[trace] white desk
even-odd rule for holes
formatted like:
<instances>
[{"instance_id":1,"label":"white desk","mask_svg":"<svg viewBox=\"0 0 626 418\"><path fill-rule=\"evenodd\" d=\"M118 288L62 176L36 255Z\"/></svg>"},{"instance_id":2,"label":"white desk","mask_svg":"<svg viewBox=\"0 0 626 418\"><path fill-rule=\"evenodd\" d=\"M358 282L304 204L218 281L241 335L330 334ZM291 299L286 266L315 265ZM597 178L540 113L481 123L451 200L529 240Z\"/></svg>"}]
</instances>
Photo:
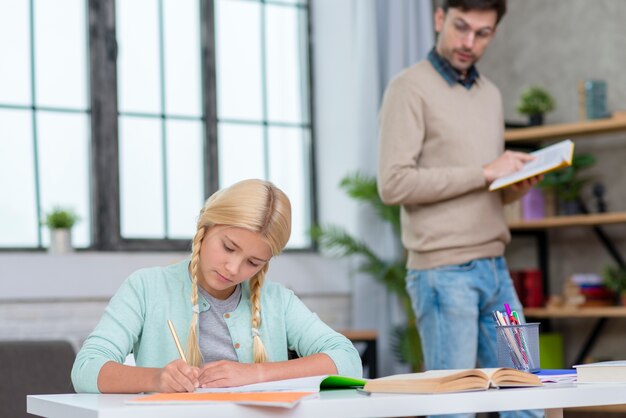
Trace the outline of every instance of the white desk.
<instances>
[{"instance_id":1,"label":"white desk","mask_svg":"<svg viewBox=\"0 0 626 418\"><path fill-rule=\"evenodd\" d=\"M226 403L178 405L127 405L123 402L138 395L97 395L87 394L31 395L27 396L27 412L33 414L51 418L203 418L209 417L240 418L293 417L306 418L320 418L351 417L355 418L413 416L471 412L481 412L532 409L546 409L546 418L561 418L565 407L593 406L626 404L626 384L596 384L590 385L553 384L538 388L509 389L434 395L402 395L390 394L367 396L352 390L322 391L319 399L305 400L292 409L245 406Z\"/></svg>"}]
</instances>

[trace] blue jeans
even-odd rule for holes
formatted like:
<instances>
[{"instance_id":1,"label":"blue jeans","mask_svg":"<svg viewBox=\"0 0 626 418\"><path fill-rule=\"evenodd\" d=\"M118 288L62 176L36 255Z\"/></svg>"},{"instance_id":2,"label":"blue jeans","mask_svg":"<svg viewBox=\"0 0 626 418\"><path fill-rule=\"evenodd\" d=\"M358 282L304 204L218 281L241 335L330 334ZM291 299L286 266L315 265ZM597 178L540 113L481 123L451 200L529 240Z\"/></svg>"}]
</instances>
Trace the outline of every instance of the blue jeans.
<instances>
[{"instance_id":1,"label":"blue jeans","mask_svg":"<svg viewBox=\"0 0 626 418\"><path fill-rule=\"evenodd\" d=\"M473 260L459 265L448 265L426 270L408 270L406 287L416 316L418 330L421 338L426 369L462 369L478 367L486 368L497 367L497 356L495 323L491 312L495 310L504 311L504 304L508 303L512 310L516 310L523 320L523 311L508 271L504 257ZM501 413L500 417L543 417L542 411L514 411ZM472 417L473 413L465 415L450 415L454 417Z\"/></svg>"}]
</instances>

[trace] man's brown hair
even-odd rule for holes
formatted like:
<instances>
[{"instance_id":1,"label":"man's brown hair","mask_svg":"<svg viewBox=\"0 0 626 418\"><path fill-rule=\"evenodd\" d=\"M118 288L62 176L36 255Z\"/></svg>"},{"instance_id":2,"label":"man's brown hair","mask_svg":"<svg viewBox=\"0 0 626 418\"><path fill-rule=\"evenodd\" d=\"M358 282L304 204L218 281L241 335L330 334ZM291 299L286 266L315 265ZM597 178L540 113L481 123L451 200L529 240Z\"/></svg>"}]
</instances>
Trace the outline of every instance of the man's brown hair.
<instances>
[{"instance_id":1,"label":"man's brown hair","mask_svg":"<svg viewBox=\"0 0 626 418\"><path fill-rule=\"evenodd\" d=\"M444 11L447 12L449 8L456 8L466 12L472 10L495 10L497 14L497 19L496 24L499 22L506 12L506 0L443 0L441 6Z\"/></svg>"}]
</instances>

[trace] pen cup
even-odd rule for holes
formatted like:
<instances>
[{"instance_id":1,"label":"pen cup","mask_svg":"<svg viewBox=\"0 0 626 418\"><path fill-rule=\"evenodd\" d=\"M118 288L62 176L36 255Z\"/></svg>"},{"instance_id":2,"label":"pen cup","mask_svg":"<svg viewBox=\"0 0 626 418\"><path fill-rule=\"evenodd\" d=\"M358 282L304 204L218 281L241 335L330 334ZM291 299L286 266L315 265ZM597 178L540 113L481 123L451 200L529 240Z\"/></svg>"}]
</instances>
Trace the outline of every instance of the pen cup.
<instances>
[{"instance_id":1,"label":"pen cup","mask_svg":"<svg viewBox=\"0 0 626 418\"><path fill-rule=\"evenodd\" d=\"M532 372L539 371L540 367L539 336L539 323L527 323L518 325L496 326L497 342L497 361L499 367L505 367L514 368L521 371Z\"/></svg>"}]
</instances>

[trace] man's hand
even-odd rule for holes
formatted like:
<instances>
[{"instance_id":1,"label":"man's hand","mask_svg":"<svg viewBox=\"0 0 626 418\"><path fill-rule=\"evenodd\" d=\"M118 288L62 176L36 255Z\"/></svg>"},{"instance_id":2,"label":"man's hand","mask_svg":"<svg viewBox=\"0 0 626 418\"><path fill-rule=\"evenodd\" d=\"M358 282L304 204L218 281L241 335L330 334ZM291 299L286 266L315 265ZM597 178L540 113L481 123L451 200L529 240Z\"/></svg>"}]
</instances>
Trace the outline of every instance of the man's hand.
<instances>
[{"instance_id":1,"label":"man's hand","mask_svg":"<svg viewBox=\"0 0 626 418\"><path fill-rule=\"evenodd\" d=\"M192 392L200 385L199 382L200 368L189 366L187 363L180 359L171 362L161 369L157 375L156 392Z\"/></svg>"},{"instance_id":2,"label":"man's hand","mask_svg":"<svg viewBox=\"0 0 626 418\"><path fill-rule=\"evenodd\" d=\"M534 157L526 153L511 151L505 151L501 156L483 167L483 174L488 184L489 184L498 178L515 172L521 169L525 163L534 159Z\"/></svg>"},{"instance_id":3,"label":"man's hand","mask_svg":"<svg viewBox=\"0 0 626 418\"><path fill-rule=\"evenodd\" d=\"M511 189L515 192L523 195L527 193L531 188L540 182L543 178L543 174L534 176L511 185Z\"/></svg>"},{"instance_id":4,"label":"man's hand","mask_svg":"<svg viewBox=\"0 0 626 418\"><path fill-rule=\"evenodd\" d=\"M260 364L241 363L225 360L221 360L204 364L200 370L199 382L201 387L206 388L229 387L238 386L261 382L262 380Z\"/></svg>"}]
</instances>

